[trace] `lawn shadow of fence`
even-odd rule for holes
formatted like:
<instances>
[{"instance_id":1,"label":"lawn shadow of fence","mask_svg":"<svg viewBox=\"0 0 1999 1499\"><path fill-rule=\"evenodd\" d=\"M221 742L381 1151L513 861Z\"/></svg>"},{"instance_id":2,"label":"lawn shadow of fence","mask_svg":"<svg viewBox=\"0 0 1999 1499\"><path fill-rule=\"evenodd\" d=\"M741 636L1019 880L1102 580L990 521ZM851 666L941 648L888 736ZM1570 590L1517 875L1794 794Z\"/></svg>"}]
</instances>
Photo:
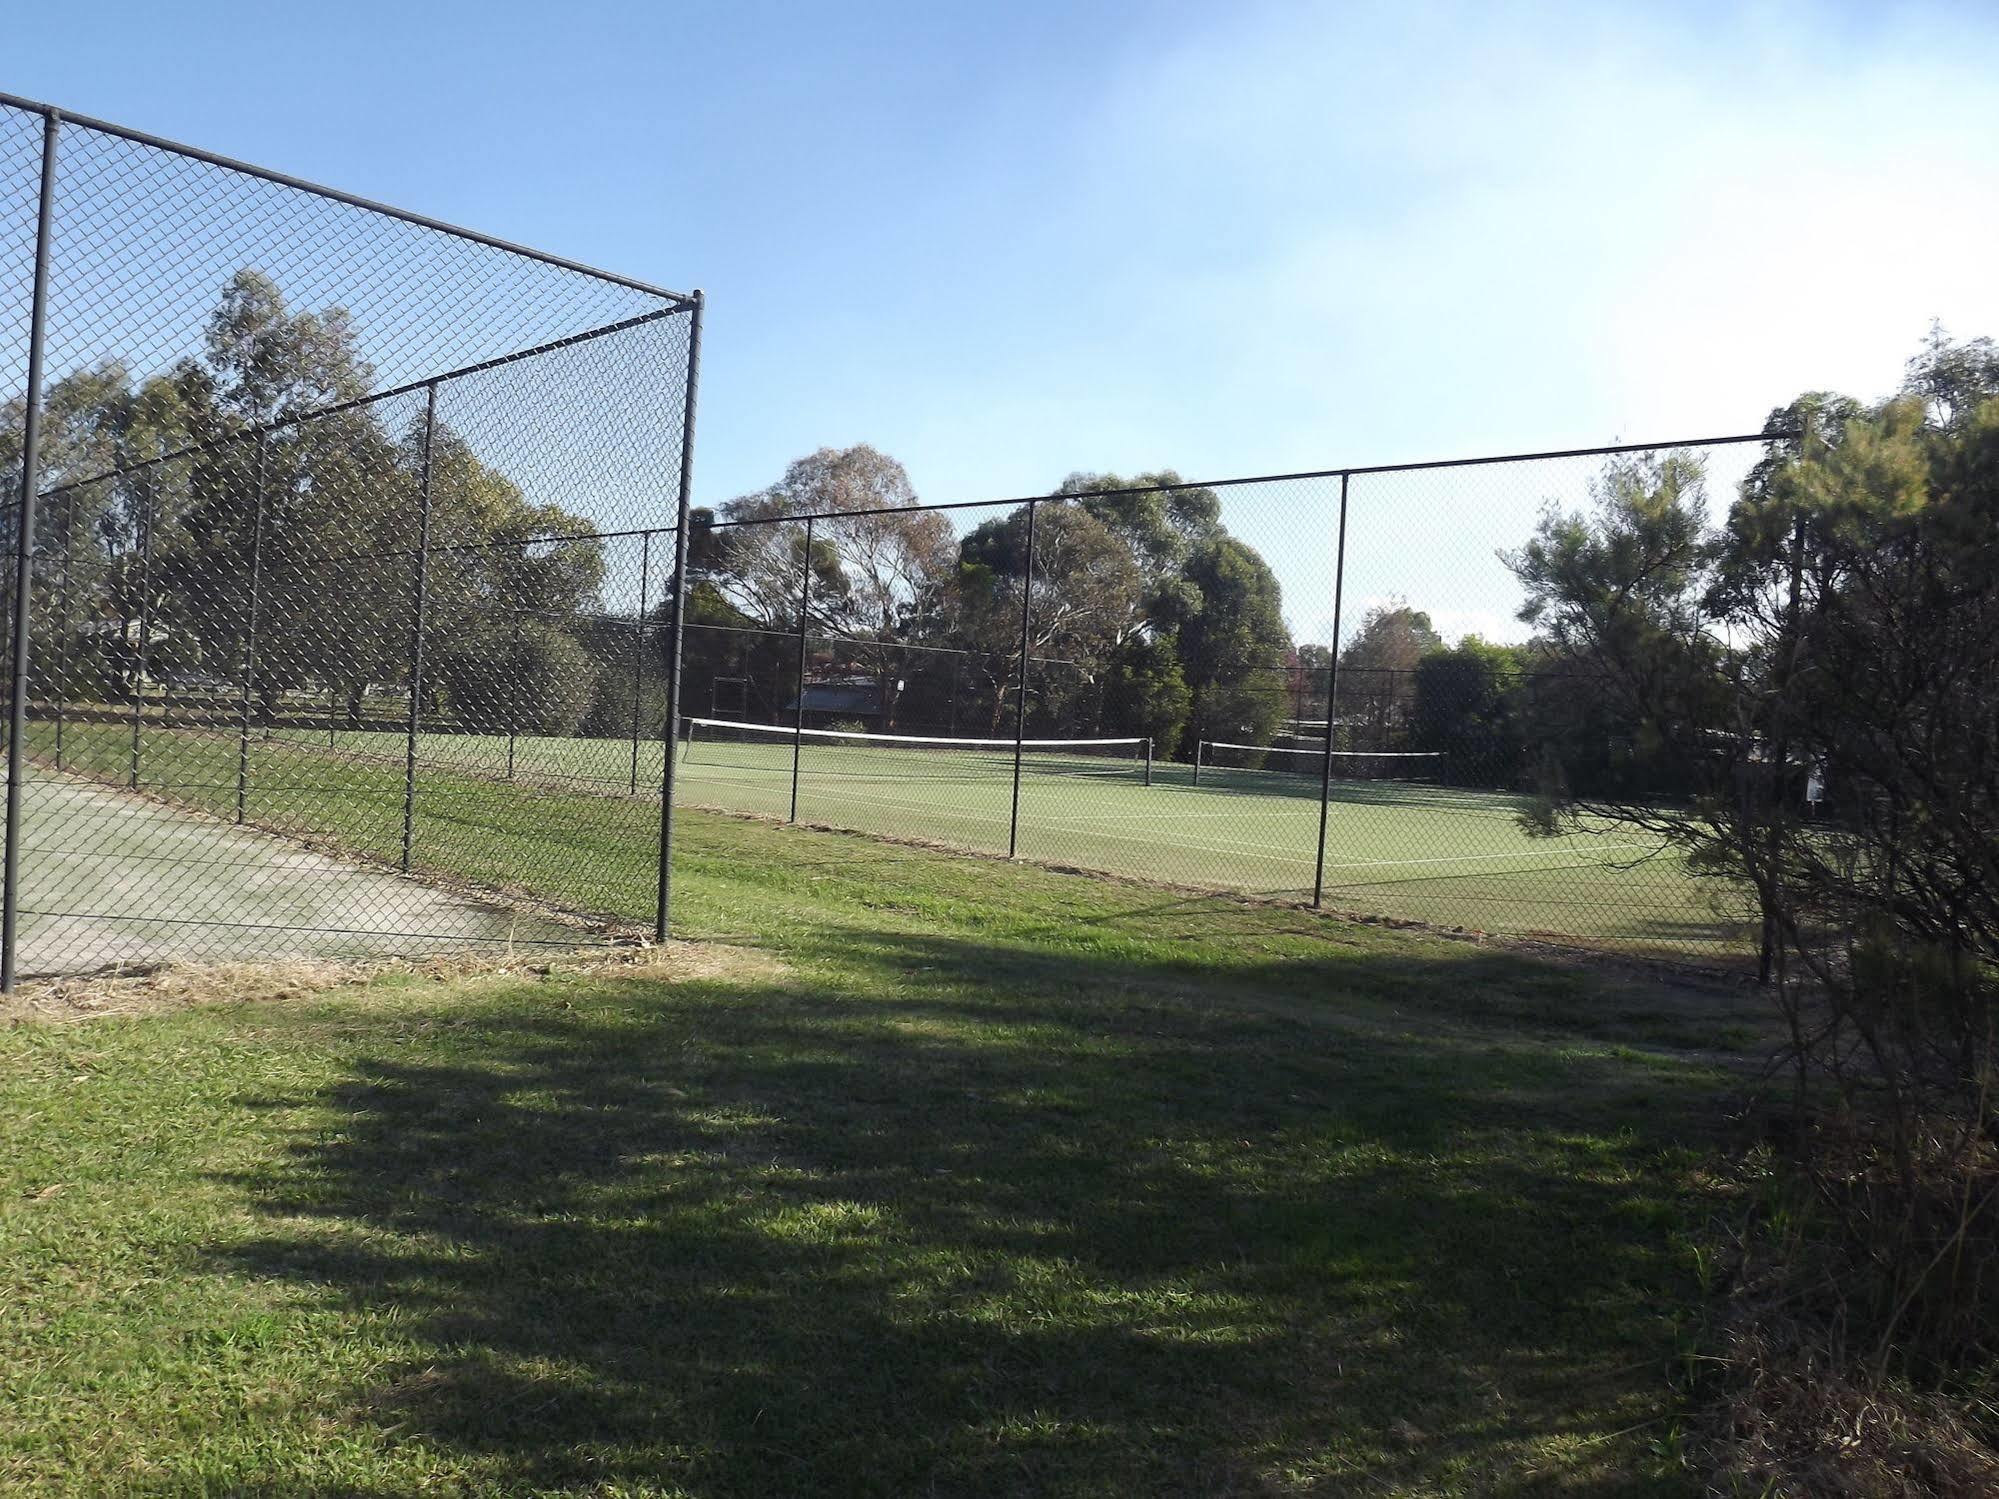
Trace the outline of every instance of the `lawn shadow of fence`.
<instances>
[{"instance_id":1,"label":"lawn shadow of fence","mask_svg":"<svg viewBox=\"0 0 1999 1499\"><path fill-rule=\"evenodd\" d=\"M872 934L873 982L829 988L789 982L622 983L574 1013L531 990L462 1018L448 1059L376 1047L324 1094L281 1101L316 1116L271 1169L242 1180L269 1231L217 1254L226 1269L306 1284L347 1308L389 1317L418 1350L351 1395L372 1422L463 1456L501 1488L640 1483L701 1494L1008 1492L1250 1493L1463 1482L1483 1492L1532 1487L1536 1464L1595 1461L1618 1429L1656 1415L1669 1350L1657 1309L1680 1291L1656 1135L1642 1127L1660 1098L1712 1086L1599 1053L1561 1055L1425 1027L1354 1030L1242 1001L1261 985L1305 993L1334 982L1409 993L1412 960L1347 956L1327 965L1246 965L1240 990L1197 994L1179 966L995 948L945 936ZM1431 990L1464 977L1440 959Z\"/></svg>"}]
</instances>

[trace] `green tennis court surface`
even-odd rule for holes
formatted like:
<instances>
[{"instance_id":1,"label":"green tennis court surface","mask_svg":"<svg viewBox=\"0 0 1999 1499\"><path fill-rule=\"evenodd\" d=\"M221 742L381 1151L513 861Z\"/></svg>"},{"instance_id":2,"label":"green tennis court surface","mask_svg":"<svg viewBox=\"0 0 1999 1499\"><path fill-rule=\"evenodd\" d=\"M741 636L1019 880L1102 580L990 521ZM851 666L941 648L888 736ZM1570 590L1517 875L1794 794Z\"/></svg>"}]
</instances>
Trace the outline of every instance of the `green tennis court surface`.
<instances>
[{"instance_id":1,"label":"green tennis court surface","mask_svg":"<svg viewBox=\"0 0 1999 1499\"><path fill-rule=\"evenodd\" d=\"M1327 823L1324 897L1331 908L1491 932L1569 939L1633 950L1722 954L1741 951L1744 913L1727 886L1690 876L1679 860L1615 827L1550 839L1530 836L1520 823L1518 797L1396 780L1335 780ZM1285 771L1204 768L1198 786L1188 764L1158 763L1147 786L1142 748L1030 751L1023 755L1018 853L1022 858L1174 884L1286 897L1310 896L1320 822L1317 778ZM799 749L798 821L894 838L922 840L989 854L1006 854L1013 787L1011 751L891 747L807 737ZM656 798L662 771L660 743L553 738L419 734L419 765L471 776L499 778L546 789ZM678 767L677 799L683 805L780 818L791 815L792 744L787 734L735 742L698 733ZM347 759L400 767L405 745L395 733L295 731L294 741Z\"/></svg>"},{"instance_id":2,"label":"green tennis court surface","mask_svg":"<svg viewBox=\"0 0 1999 1499\"><path fill-rule=\"evenodd\" d=\"M369 958L576 941L576 934L551 922L457 896L379 868L362 866L227 821L42 768L24 784L20 972L30 977L155 964L186 948L189 930L198 928L209 951L250 958Z\"/></svg>"}]
</instances>

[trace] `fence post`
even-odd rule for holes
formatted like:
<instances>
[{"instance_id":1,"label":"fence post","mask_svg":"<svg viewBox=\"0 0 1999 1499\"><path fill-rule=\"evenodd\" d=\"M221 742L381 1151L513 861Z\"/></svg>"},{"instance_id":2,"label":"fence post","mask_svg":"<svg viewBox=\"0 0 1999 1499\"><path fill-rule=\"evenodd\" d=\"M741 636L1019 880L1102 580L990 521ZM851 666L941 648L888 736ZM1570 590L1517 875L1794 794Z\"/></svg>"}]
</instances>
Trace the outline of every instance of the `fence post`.
<instances>
[{"instance_id":1,"label":"fence post","mask_svg":"<svg viewBox=\"0 0 1999 1499\"><path fill-rule=\"evenodd\" d=\"M797 660L797 686L794 705L794 730L791 775L789 821L795 824L797 816L802 747L805 684L808 656L808 625L814 520L808 516L805 530L800 602Z\"/></svg>"},{"instance_id":2,"label":"fence post","mask_svg":"<svg viewBox=\"0 0 1999 1499\"><path fill-rule=\"evenodd\" d=\"M506 779L511 782L515 777L516 745L518 706L518 674L520 667L520 610L517 604L512 611L507 678L507 759Z\"/></svg>"},{"instance_id":3,"label":"fence post","mask_svg":"<svg viewBox=\"0 0 1999 1499\"><path fill-rule=\"evenodd\" d=\"M237 771L235 822L240 826L246 821L249 727L255 680L264 527L266 506L264 476L265 443L260 437L257 444L253 473L255 511L250 586L250 608L239 707L239 747Z\"/></svg>"},{"instance_id":4,"label":"fence post","mask_svg":"<svg viewBox=\"0 0 1999 1499\"><path fill-rule=\"evenodd\" d=\"M72 490L66 497L63 530L63 546L59 619L60 665L54 676L54 689L55 767L59 772L64 768L65 746L66 691L69 677L74 665L73 650L74 630L72 604L72 563L75 540L74 516L76 491Z\"/></svg>"},{"instance_id":5,"label":"fence post","mask_svg":"<svg viewBox=\"0 0 1999 1499\"><path fill-rule=\"evenodd\" d=\"M649 591L649 563L651 531L642 534L642 558L641 583L634 638L633 670L634 675L630 764L630 794L636 796L638 768L645 626L645 601ZM510 779L511 775L511 741L510 737Z\"/></svg>"},{"instance_id":6,"label":"fence post","mask_svg":"<svg viewBox=\"0 0 1999 1499\"><path fill-rule=\"evenodd\" d=\"M22 791L28 689L35 507L40 480L39 449L48 282L59 115L53 109L45 115L32 290L22 452L22 484L16 528L6 803L5 820L4 874L0 881L0 992L12 992L16 984Z\"/></svg>"},{"instance_id":7,"label":"fence post","mask_svg":"<svg viewBox=\"0 0 1999 1499\"><path fill-rule=\"evenodd\" d=\"M151 581L150 576L155 518L155 492L149 479L146 484L140 538L140 602L138 638L134 650L134 673L132 685L131 734L128 786L136 790L140 779L142 726L151 621Z\"/></svg>"},{"instance_id":8,"label":"fence post","mask_svg":"<svg viewBox=\"0 0 1999 1499\"><path fill-rule=\"evenodd\" d=\"M1780 682L1780 694L1788 689L1796 667L1799 649L1798 628L1805 541L1805 518L1802 511L1794 517L1789 549L1787 605L1785 611L1785 655ZM1772 828L1768 841L1773 861L1778 838L1777 817L1788 794L1786 783L1789 761L1788 736L1781 727L1772 754L1772 779L1765 793L1770 806L1759 809ZM1778 926L1766 892L1768 870L1759 886L1760 927L1758 983L1769 986L1778 966ZM1808 461L1813 419L1807 413L1799 447L1800 458Z\"/></svg>"},{"instance_id":9,"label":"fence post","mask_svg":"<svg viewBox=\"0 0 1999 1499\"><path fill-rule=\"evenodd\" d=\"M406 874L412 867L415 768L423 679L427 574L431 513L431 465L436 416L437 383L433 380L426 388L424 429L420 465L420 539L414 587L414 613L411 647L411 682L406 731L405 791L402 822L401 867Z\"/></svg>"},{"instance_id":10,"label":"fence post","mask_svg":"<svg viewBox=\"0 0 1999 1499\"><path fill-rule=\"evenodd\" d=\"M1342 623L1344 568L1350 474L1343 472L1340 477L1340 493L1333 619L1333 636L1328 674L1325 739L1322 760L1321 801L1316 853L1313 904L1315 908L1322 906L1323 898L1331 778L1334 749L1334 730Z\"/></svg>"},{"instance_id":11,"label":"fence post","mask_svg":"<svg viewBox=\"0 0 1999 1499\"><path fill-rule=\"evenodd\" d=\"M1017 856L1024 733L1024 723L1028 685L1031 614L1031 595L1034 565L1034 542L1037 501L1030 499L1027 503L1027 516L1020 644L1020 659L1018 675L1011 808L1009 823L1009 860Z\"/></svg>"},{"instance_id":12,"label":"fence post","mask_svg":"<svg viewBox=\"0 0 1999 1499\"><path fill-rule=\"evenodd\" d=\"M701 338L705 296L698 288L692 293L687 373L684 388L683 432L677 501L673 573L673 603L670 626L668 688L663 762L655 930L655 940L663 942L667 938L670 916L672 844L674 828L673 797L681 702L682 663L693 452Z\"/></svg>"}]
</instances>

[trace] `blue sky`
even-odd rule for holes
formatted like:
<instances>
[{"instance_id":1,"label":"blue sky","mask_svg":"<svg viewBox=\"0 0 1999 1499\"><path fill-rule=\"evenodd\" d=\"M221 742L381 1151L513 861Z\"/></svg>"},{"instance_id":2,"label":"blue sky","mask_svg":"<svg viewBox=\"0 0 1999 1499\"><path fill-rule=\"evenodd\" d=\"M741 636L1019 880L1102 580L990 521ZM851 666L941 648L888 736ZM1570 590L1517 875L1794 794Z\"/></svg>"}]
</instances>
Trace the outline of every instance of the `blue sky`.
<instances>
[{"instance_id":1,"label":"blue sky","mask_svg":"<svg viewBox=\"0 0 1999 1499\"><path fill-rule=\"evenodd\" d=\"M294 172L711 297L696 480L707 502L762 485L812 447L868 440L904 461L925 498L954 500L1045 490L1070 471L1170 467L1198 477L1751 429L1799 388L1882 394L1934 316L1960 334L1999 333L1999 113L1990 102L1999 10L1987 5L1311 5L1290 3L915 5L484 3L37 7L10 21L0 87ZM1355 597L1467 595L1460 629L1504 615L1488 585L1416 557ZM1480 507L1478 533L1517 535L1538 497L1495 487L1434 502ZM1237 523L1277 554L1304 520L1274 513ZM1321 592L1316 560L1282 558L1289 593Z\"/></svg>"}]
</instances>

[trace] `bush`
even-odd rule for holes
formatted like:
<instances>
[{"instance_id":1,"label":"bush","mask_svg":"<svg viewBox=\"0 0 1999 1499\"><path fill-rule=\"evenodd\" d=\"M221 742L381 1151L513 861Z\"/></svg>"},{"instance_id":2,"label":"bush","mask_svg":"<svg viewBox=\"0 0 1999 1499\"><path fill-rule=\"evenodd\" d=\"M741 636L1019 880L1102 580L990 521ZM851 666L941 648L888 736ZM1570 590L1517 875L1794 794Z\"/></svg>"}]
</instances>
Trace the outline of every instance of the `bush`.
<instances>
[{"instance_id":1,"label":"bush","mask_svg":"<svg viewBox=\"0 0 1999 1499\"><path fill-rule=\"evenodd\" d=\"M429 673L459 726L468 732L568 736L577 732L596 689L594 666L583 646L561 629L540 621L524 621L517 632L492 630L473 635L446 638L435 647L435 666Z\"/></svg>"}]
</instances>

